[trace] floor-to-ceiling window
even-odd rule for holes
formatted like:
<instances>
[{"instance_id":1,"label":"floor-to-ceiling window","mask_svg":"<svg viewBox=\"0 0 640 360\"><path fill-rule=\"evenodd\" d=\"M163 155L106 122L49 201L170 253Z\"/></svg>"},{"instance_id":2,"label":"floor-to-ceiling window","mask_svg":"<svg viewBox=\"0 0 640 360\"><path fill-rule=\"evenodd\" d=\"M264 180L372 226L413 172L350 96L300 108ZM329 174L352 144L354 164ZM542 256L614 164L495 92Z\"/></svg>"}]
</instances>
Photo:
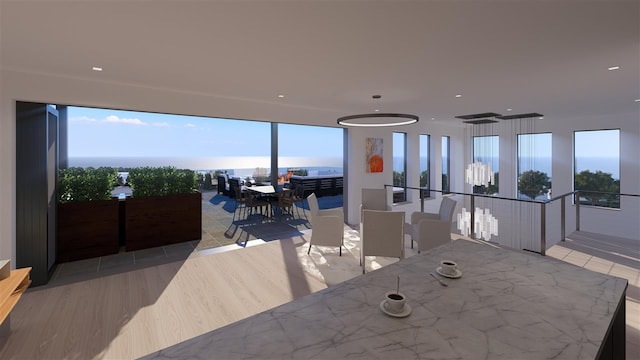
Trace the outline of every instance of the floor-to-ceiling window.
<instances>
[{"instance_id":1,"label":"floor-to-ceiling window","mask_svg":"<svg viewBox=\"0 0 640 360\"><path fill-rule=\"evenodd\" d=\"M477 136L473 138L473 168L471 172L473 177L473 192L479 194L497 194L499 191L499 136Z\"/></svg>"},{"instance_id":2,"label":"floor-to-ceiling window","mask_svg":"<svg viewBox=\"0 0 640 360\"><path fill-rule=\"evenodd\" d=\"M552 160L552 133L540 133L538 134L519 134L517 138L518 151L517 188L518 198L543 200L551 198Z\"/></svg>"},{"instance_id":3,"label":"floor-to-ceiling window","mask_svg":"<svg viewBox=\"0 0 640 360\"><path fill-rule=\"evenodd\" d=\"M406 133L394 132L393 135L393 184L394 188L393 195L393 201L394 203L406 201Z\"/></svg>"},{"instance_id":4,"label":"floor-to-ceiling window","mask_svg":"<svg viewBox=\"0 0 640 360\"><path fill-rule=\"evenodd\" d=\"M326 127L286 124L278 124L278 172L279 182L287 183L292 175L330 175L343 173L343 129Z\"/></svg>"},{"instance_id":5,"label":"floor-to-ceiling window","mask_svg":"<svg viewBox=\"0 0 640 360\"><path fill-rule=\"evenodd\" d=\"M620 208L620 129L606 130L574 131L574 190L581 190L579 198L580 204L603 207Z\"/></svg>"},{"instance_id":6,"label":"floor-to-ceiling window","mask_svg":"<svg viewBox=\"0 0 640 360\"><path fill-rule=\"evenodd\" d=\"M441 171L442 179L442 186L441 190L446 193L450 191L450 175L449 171L450 167L450 136L442 136L441 141L441 149L442 157L441 155L442 167L442 173Z\"/></svg>"},{"instance_id":7,"label":"floor-to-ceiling window","mask_svg":"<svg viewBox=\"0 0 640 360\"><path fill-rule=\"evenodd\" d=\"M425 188L429 189L430 187L430 135L426 134L421 134L419 137L419 186ZM423 197L428 197L430 193L427 191L423 191Z\"/></svg>"}]
</instances>

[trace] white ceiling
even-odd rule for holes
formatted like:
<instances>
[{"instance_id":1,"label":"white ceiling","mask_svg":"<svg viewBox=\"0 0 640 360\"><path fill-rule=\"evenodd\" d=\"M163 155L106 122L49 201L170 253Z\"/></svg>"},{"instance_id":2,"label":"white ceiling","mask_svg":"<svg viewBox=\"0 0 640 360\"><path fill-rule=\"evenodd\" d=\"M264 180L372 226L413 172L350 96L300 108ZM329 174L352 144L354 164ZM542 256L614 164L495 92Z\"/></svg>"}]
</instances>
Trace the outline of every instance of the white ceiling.
<instances>
[{"instance_id":1,"label":"white ceiling","mask_svg":"<svg viewBox=\"0 0 640 360\"><path fill-rule=\"evenodd\" d=\"M640 114L640 65L640 1L230 1L72 1L2 1L0 65L3 70L52 74L64 77L93 79L237 100L248 106L278 104L278 113L265 113L264 120L287 114L287 108L317 113L316 124L336 126L335 117L373 111L414 113L426 121L461 122L454 116L482 112L509 114L536 112L558 119L618 113ZM104 67L104 72L91 71L92 66ZM608 71L609 66L620 66L620 70ZM383 95L379 101L370 97L375 94Z\"/></svg>"}]
</instances>

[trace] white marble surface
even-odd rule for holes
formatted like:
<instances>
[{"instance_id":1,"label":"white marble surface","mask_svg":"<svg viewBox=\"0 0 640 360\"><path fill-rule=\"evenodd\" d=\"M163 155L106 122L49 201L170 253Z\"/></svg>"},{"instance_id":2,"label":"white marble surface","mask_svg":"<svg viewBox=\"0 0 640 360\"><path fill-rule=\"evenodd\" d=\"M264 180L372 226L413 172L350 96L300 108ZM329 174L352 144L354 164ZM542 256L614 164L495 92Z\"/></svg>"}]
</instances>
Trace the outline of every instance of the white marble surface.
<instances>
[{"instance_id":1,"label":"white marble surface","mask_svg":"<svg viewBox=\"0 0 640 360\"><path fill-rule=\"evenodd\" d=\"M627 280L596 273L538 255L498 248L488 244L459 240L452 243L412 257L273 309L149 355L147 359L228 359L232 358L285 359L292 358L311 359L362 358L398 359L409 358L440 359L594 359L617 307L626 290ZM380 311L379 305L387 291L395 288L397 274L401 280L401 288L413 310L407 318L393 318ZM429 275L444 258L456 261L464 275L459 279L445 279L450 285L445 288Z\"/></svg>"}]
</instances>

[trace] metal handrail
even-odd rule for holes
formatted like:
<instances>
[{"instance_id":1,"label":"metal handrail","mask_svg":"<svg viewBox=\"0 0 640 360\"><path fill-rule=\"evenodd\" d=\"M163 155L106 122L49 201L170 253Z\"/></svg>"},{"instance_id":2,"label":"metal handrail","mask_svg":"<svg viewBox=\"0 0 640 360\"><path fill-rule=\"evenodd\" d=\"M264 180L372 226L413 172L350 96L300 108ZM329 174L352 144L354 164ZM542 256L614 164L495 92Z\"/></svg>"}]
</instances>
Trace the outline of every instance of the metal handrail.
<instances>
[{"instance_id":1,"label":"metal handrail","mask_svg":"<svg viewBox=\"0 0 640 360\"><path fill-rule=\"evenodd\" d=\"M576 231L580 231L580 202L578 201L580 193L595 193L607 195L623 196L640 197L640 194L635 194L617 193L596 191L584 190L576 190L562 194L546 200L535 200L512 198L503 197L491 195L459 192L438 190L426 187L397 186L385 184L384 187L401 187L405 189L420 190L421 212L424 212L424 192L438 192L444 194L449 194L469 196L471 201L470 208L475 209L475 198L478 197L519 202L540 204L541 208L541 249L540 254L545 256L546 252L546 205L561 199L561 241L565 241L566 235L566 229L565 225L566 221L566 197L573 196L576 212ZM475 224L475 213L471 210L471 224ZM469 237L474 238L474 232L472 231Z\"/></svg>"}]
</instances>

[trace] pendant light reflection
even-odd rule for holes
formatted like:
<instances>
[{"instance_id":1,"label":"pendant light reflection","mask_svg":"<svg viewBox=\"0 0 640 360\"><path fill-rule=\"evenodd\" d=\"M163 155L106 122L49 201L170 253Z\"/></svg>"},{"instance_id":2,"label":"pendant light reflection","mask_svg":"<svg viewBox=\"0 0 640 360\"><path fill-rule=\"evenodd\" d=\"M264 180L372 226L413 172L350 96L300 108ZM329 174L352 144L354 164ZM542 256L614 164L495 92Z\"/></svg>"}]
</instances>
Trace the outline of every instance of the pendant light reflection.
<instances>
[{"instance_id":1,"label":"pendant light reflection","mask_svg":"<svg viewBox=\"0 0 640 360\"><path fill-rule=\"evenodd\" d=\"M475 238L489 241L492 235L498 236L498 220L491 214L489 209L482 209L475 207L474 222L473 226ZM469 236L472 230L471 225L471 213L466 210L466 208L462 208L461 213L457 214L457 227L463 236Z\"/></svg>"}]
</instances>

